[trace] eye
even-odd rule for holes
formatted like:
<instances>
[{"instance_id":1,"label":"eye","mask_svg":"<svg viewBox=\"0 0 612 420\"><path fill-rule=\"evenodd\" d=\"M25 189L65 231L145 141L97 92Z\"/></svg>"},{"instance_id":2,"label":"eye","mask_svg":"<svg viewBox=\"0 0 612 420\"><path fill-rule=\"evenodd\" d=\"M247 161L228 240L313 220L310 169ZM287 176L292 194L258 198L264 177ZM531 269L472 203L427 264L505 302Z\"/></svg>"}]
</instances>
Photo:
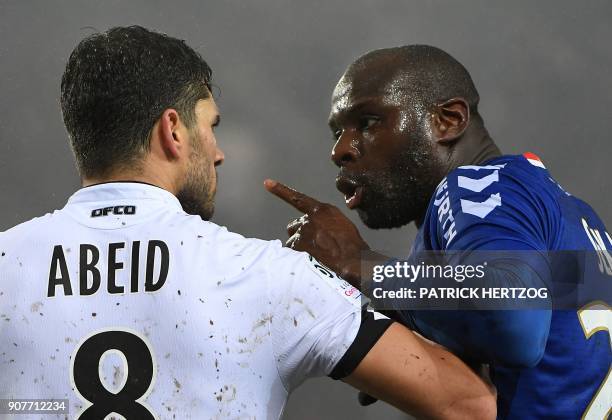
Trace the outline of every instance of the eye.
<instances>
[{"instance_id":1,"label":"eye","mask_svg":"<svg viewBox=\"0 0 612 420\"><path fill-rule=\"evenodd\" d=\"M220 117L218 114L215 119L211 125L212 130L215 131L215 129L219 126L220 122Z\"/></svg>"},{"instance_id":2,"label":"eye","mask_svg":"<svg viewBox=\"0 0 612 420\"><path fill-rule=\"evenodd\" d=\"M366 131L374 126L379 122L380 122L380 118L376 116L372 115L365 115L359 118L359 127L361 131Z\"/></svg>"},{"instance_id":3,"label":"eye","mask_svg":"<svg viewBox=\"0 0 612 420\"><path fill-rule=\"evenodd\" d=\"M340 137L342 134L343 130L339 128L334 127L330 127L333 135L334 140L337 141Z\"/></svg>"}]
</instances>

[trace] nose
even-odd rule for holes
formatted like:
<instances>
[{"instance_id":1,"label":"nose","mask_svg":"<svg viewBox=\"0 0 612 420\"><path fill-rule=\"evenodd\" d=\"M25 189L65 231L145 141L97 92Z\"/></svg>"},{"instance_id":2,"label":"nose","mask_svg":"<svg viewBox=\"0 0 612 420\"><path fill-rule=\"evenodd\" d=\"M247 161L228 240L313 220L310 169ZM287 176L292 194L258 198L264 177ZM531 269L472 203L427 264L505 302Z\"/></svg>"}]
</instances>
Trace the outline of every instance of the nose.
<instances>
[{"instance_id":1,"label":"nose","mask_svg":"<svg viewBox=\"0 0 612 420\"><path fill-rule=\"evenodd\" d=\"M225 158L224 152L219 148L217 147L216 149L214 165L217 166L221 165L224 162Z\"/></svg>"},{"instance_id":2,"label":"nose","mask_svg":"<svg viewBox=\"0 0 612 420\"><path fill-rule=\"evenodd\" d=\"M358 141L350 131L344 130L333 147L331 154L331 159L339 168L357 160L362 155L358 147L359 146Z\"/></svg>"}]
</instances>

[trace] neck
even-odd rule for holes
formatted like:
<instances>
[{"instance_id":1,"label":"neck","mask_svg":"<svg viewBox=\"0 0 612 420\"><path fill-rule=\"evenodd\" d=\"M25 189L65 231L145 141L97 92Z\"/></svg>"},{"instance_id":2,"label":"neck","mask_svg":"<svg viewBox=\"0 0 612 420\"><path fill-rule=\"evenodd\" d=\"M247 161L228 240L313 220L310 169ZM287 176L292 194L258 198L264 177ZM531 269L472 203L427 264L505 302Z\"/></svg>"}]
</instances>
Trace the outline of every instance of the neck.
<instances>
[{"instance_id":1,"label":"neck","mask_svg":"<svg viewBox=\"0 0 612 420\"><path fill-rule=\"evenodd\" d=\"M485 130L479 142L482 145L472 159L469 159L469 164L475 165L479 165L484 163L490 160L498 157L502 155L501 151L489 136Z\"/></svg>"},{"instance_id":2,"label":"neck","mask_svg":"<svg viewBox=\"0 0 612 420\"><path fill-rule=\"evenodd\" d=\"M81 179L81 183L83 187L99 184L113 182L138 182L152 185L166 190L174 194L177 194L172 184L168 182L161 176L154 174L123 172L119 172L104 176L85 177L84 175Z\"/></svg>"},{"instance_id":3,"label":"neck","mask_svg":"<svg viewBox=\"0 0 612 420\"><path fill-rule=\"evenodd\" d=\"M490 160L503 155L495 143L482 123L476 121L467 129L465 134L461 138L453 147L448 156L448 165L444 174L439 180L441 182L442 178L458 167L468 165L480 165ZM425 212L419 218L414 221L417 228L420 228L424 220Z\"/></svg>"},{"instance_id":4,"label":"neck","mask_svg":"<svg viewBox=\"0 0 612 420\"><path fill-rule=\"evenodd\" d=\"M482 124L475 124L474 126L470 126L462 138L458 141L450 155L450 164L447 173L455 169L460 166L469 165L480 165L490 160L500 156L502 153L493 140L486 129Z\"/></svg>"}]
</instances>

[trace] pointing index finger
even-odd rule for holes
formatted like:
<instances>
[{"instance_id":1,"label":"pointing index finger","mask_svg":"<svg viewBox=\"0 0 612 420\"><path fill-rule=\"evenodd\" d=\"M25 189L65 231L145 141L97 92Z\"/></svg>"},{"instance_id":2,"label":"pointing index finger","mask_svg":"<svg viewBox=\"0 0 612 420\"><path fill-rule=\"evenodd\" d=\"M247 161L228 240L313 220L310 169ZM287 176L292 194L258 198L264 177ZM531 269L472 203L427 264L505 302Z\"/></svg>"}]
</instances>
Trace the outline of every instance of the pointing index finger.
<instances>
[{"instance_id":1,"label":"pointing index finger","mask_svg":"<svg viewBox=\"0 0 612 420\"><path fill-rule=\"evenodd\" d=\"M311 213L320 207L322 203L315 199L305 194L291 188L277 181L269 179L265 179L264 185L267 190L299 211L307 214Z\"/></svg>"}]
</instances>

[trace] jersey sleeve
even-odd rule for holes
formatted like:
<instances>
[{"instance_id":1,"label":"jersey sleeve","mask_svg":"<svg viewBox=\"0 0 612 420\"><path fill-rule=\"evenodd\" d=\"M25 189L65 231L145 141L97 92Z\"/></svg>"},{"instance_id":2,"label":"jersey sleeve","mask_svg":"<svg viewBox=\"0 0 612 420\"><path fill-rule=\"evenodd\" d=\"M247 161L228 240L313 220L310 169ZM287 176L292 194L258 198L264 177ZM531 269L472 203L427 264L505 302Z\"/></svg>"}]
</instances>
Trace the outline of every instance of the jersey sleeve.
<instances>
[{"instance_id":1,"label":"jersey sleeve","mask_svg":"<svg viewBox=\"0 0 612 420\"><path fill-rule=\"evenodd\" d=\"M488 265L486 280L489 287L545 287L551 282L551 268L547 250L553 249L561 222L558 205L547 192L546 177L534 171L542 170L510 162L498 165L461 167L451 173L437 188L427 228L433 249L447 251L451 264L478 263L478 251L485 251ZM423 334L458 353L485 363L498 363L514 366L532 366L538 362L543 354L550 326L551 311L546 309L528 310L495 310L463 311L459 314L454 311L414 311L412 322ZM503 251L496 255L491 251Z\"/></svg>"},{"instance_id":2,"label":"jersey sleeve","mask_svg":"<svg viewBox=\"0 0 612 420\"><path fill-rule=\"evenodd\" d=\"M447 250L549 250L554 246L560 226L560 211L554 196L550 192L551 187L550 182L545 175L535 171L545 171L539 168L529 168L528 163L508 162L500 165L470 166L462 166L453 171L438 187L435 194L429 228L435 249Z\"/></svg>"},{"instance_id":3,"label":"jersey sleeve","mask_svg":"<svg viewBox=\"0 0 612 420\"><path fill-rule=\"evenodd\" d=\"M270 331L279 375L287 391L291 391L309 377L330 376L335 379L341 379L351 373L392 323L386 316L364 309L361 293L347 282L337 277L335 273L306 253L300 253L278 246L271 261L268 288L273 310L273 316Z\"/></svg>"},{"instance_id":4,"label":"jersey sleeve","mask_svg":"<svg viewBox=\"0 0 612 420\"><path fill-rule=\"evenodd\" d=\"M514 274L505 276L495 275L487 276L487 280L495 282L486 286L527 287L542 287L548 285L551 271L548 251L555 249L558 233L561 229L561 218L559 206L550 190L552 185L543 168L532 167L529 163L512 161L503 164L483 166L463 166L452 172L438 187L433 204L434 217L429 218L433 249L446 251L451 263L469 263L472 258L479 264L479 255L485 257L490 268L502 269L514 265L518 268ZM530 271L534 275L526 275Z\"/></svg>"}]
</instances>

